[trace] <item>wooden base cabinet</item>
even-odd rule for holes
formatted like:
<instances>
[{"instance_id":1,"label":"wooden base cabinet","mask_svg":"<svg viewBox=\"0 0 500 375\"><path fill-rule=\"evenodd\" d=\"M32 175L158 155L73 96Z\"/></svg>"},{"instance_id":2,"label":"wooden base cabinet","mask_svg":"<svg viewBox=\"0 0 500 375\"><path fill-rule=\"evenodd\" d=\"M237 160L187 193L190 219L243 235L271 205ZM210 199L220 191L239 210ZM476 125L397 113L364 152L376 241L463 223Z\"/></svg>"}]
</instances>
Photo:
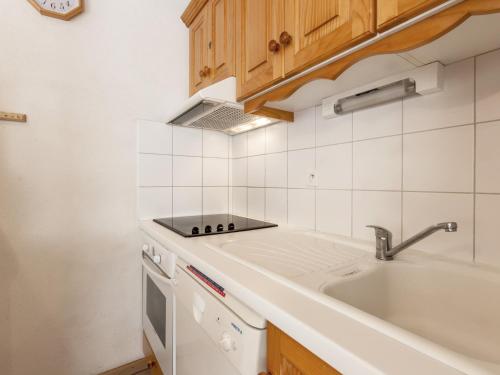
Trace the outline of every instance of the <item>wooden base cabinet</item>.
<instances>
[{"instance_id":1,"label":"wooden base cabinet","mask_svg":"<svg viewBox=\"0 0 500 375\"><path fill-rule=\"evenodd\" d=\"M340 373L290 337L269 322L267 337L267 360L268 372L259 374L260 375L340 375Z\"/></svg>"}]
</instances>

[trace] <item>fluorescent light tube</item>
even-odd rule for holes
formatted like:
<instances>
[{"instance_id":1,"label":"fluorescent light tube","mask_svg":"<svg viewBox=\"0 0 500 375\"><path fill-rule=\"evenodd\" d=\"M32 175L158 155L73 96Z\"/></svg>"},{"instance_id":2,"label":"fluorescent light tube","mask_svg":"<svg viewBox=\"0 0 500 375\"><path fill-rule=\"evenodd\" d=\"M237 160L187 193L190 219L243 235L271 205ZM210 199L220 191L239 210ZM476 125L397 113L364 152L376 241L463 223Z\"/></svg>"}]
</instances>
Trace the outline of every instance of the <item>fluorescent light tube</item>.
<instances>
[{"instance_id":1,"label":"fluorescent light tube","mask_svg":"<svg viewBox=\"0 0 500 375\"><path fill-rule=\"evenodd\" d=\"M334 106L334 110L336 114L341 114L385 103L413 95L416 93L416 87L415 82L409 78L399 81L367 91L351 96L339 99Z\"/></svg>"}]
</instances>

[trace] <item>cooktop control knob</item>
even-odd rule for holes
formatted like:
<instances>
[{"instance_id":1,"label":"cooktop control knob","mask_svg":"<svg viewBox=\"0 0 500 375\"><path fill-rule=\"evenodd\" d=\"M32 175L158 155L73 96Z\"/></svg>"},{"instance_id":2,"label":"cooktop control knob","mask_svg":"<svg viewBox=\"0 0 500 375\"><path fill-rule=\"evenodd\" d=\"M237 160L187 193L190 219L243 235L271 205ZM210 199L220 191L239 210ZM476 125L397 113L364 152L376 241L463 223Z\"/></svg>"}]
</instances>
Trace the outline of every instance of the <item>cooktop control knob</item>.
<instances>
[{"instance_id":1,"label":"cooktop control knob","mask_svg":"<svg viewBox=\"0 0 500 375\"><path fill-rule=\"evenodd\" d=\"M235 227L234 223L229 223L228 228L228 230L234 230L235 228Z\"/></svg>"},{"instance_id":2,"label":"cooktop control knob","mask_svg":"<svg viewBox=\"0 0 500 375\"><path fill-rule=\"evenodd\" d=\"M199 234L199 228L195 226L192 228L192 234L195 235Z\"/></svg>"},{"instance_id":3,"label":"cooktop control knob","mask_svg":"<svg viewBox=\"0 0 500 375\"><path fill-rule=\"evenodd\" d=\"M217 227L217 232L221 232L225 229L224 228L223 224L218 224Z\"/></svg>"},{"instance_id":4,"label":"cooktop control knob","mask_svg":"<svg viewBox=\"0 0 500 375\"><path fill-rule=\"evenodd\" d=\"M212 229L210 225L207 225L205 228L205 233L211 233L212 231Z\"/></svg>"},{"instance_id":5,"label":"cooktop control knob","mask_svg":"<svg viewBox=\"0 0 500 375\"><path fill-rule=\"evenodd\" d=\"M228 333L224 333L221 338L219 342L219 343L221 347L225 352L229 352L235 350L236 350L236 345L235 341Z\"/></svg>"}]
</instances>

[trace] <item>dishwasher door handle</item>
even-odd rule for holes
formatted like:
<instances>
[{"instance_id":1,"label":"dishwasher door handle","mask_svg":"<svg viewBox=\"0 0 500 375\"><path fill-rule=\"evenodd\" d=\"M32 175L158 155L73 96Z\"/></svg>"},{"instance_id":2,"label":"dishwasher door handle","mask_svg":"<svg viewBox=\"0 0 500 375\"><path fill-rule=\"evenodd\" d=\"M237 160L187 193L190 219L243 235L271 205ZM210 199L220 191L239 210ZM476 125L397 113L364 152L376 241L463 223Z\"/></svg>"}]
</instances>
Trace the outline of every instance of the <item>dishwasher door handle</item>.
<instances>
[{"instance_id":1,"label":"dishwasher door handle","mask_svg":"<svg viewBox=\"0 0 500 375\"><path fill-rule=\"evenodd\" d=\"M145 268L147 272L155 276L162 282L170 286L174 287L176 284L176 280L168 277L161 269L159 271L162 273L155 271L152 267L148 265L144 256L142 258L142 264L144 268ZM155 268L157 268L156 265Z\"/></svg>"}]
</instances>

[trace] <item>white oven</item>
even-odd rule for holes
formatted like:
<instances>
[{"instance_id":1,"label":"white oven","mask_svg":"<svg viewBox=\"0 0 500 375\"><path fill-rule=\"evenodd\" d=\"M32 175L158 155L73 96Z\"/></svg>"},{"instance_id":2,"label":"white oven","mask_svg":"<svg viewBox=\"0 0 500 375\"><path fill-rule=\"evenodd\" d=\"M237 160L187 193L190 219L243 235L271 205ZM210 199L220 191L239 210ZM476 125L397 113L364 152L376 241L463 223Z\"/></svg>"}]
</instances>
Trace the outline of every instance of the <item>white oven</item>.
<instances>
[{"instance_id":1,"label":"white oven","mask_svg":"<svg viewBox=\"0 0 500 375\"><path fill-rule=\"evenodd\" d=\"M174 276L176 259L175 255L160 246L152 240L148 240L143 246L142 258L143 270L142 282L143 294L142 319L144 332L150 344L162 370L164 375L175 375L175 299L174 292L175 280Z\"/></svg>"},{"instance_id":2,"label":"white oven","mask_svg":"<svg viewBox=\"0 0 500 375\"><path fill-rule=\"evenodd\" d=\"M222 286L202 273L202 271L188 264L148 237L145 241L142 257L143 267L143 329L164 374L165 375L254 375L266 370L266 321L238 300L227 293Z\"/></svg>"}]
</instances>

